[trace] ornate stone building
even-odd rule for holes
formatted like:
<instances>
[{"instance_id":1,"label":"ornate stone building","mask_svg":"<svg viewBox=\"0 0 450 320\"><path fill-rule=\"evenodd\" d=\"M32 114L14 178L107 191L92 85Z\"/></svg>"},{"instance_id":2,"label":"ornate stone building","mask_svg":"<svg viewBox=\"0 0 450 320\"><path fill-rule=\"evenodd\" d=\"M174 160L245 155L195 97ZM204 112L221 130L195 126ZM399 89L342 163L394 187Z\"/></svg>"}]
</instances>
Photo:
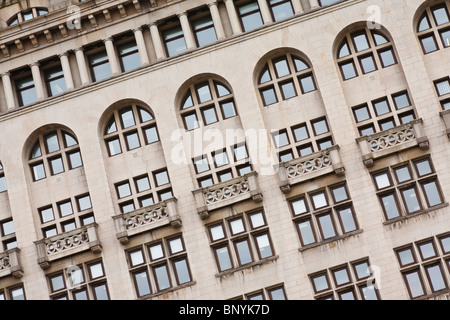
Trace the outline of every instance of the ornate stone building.
<instances>
[{"instance_id":1,"label":"ornate stone building","mask_svg":"<svg viewBox=\"0 0 450 320\"><path fill-rule=\"evenodd\" d=\"M290 299L448 299L450 289L450 173L448 163L450 152L450 1L337 0L2 0L0 18L0 300L75 299Z\"/></svg>"}]
</instances>

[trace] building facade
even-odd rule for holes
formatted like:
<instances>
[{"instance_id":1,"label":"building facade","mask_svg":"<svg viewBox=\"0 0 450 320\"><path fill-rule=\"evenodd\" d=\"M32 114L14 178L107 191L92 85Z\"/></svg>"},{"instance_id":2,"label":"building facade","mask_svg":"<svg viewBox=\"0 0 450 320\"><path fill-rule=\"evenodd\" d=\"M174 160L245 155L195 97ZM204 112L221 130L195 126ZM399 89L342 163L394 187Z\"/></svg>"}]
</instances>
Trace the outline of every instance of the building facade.
<instances>
[{"instance_id":1,"label":"building facade","mask_svg":"<svg viewBox=\"0 0 450 320\"><path fill-rule=\"evenodd\" d=\"M411 0L217 0L5 0L0 7L0 300L97 299L193 299L279 299L300 300L323 299L448 299L450 290L450 169L450 73L450 0Z\"/></svg>"}]
</instances>

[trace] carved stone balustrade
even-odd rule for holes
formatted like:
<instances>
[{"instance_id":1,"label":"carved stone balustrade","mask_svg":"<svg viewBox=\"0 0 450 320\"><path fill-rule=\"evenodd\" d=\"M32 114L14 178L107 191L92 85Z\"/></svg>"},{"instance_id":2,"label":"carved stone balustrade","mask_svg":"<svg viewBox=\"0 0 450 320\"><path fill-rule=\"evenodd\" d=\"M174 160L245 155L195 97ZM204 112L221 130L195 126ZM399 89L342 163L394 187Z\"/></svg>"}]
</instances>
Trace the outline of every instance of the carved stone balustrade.
<instances>
[{"instance_id":1,"label":"carved stone balustrade","mask_svg":"<svg viewBox=\"0 0 450 320\"><path fill-rule=\"evenodd\" d=\"M443 119L446 130L446 133L449 139L450 139L450 109L443 111L440 112L440 115L442 118Z\"/></svg>"},{"instance_id":2,"label":"carved stone balustrade","mask_svg":"<svg viewBox=\"0 0 450 320\"><path fill-rule=\"evenodd\" d=\"M405 124L401 125L394 128L371 135L358 138L356 140L359 145L362 155L362 159L366 167L371 167L376 159L404 150L414 147L418 147L422 150L425 150L429 148L429 144L428 139L424 133L422 119L417 119Z\"/></svg>"},{"instance_id":3,"label":"carved stone balustrade","mask_svg":"<svg viewBox=\"0 0 450 320\"><path fill-rule=\"evenodd\" d=\"M193 191L197 206L197 212L202 220L209 216L209 212L236 203L246 200L251 199L257 202L262 201L262 194L260 190L257 178L257 173L253 171L242 176L204 188L197 189Z\"/></svg>"},{"instance_id":4,"label":"carved stone balustrade","mask_svg":"<svg viewBox=\"0 0 450 320\"><path fill-rule=\"evenodd\" d=\"M11 275L17 278L21 278L23 275L23 271L20 262L20 251L18 248L14 248L0 253L0 278Z\"/></svg>"},{"instance_id":5,"label":"carved stone balustrade","mask_svg":"<svg viewBox=\"0 0 450 320\"><path fill-rule=\"evenodd\" d=\"M101 246L97 234L97 223L92 223L77 229L47 238L42 239L35 242L38 254L38 262L42 269L46 269L50 267L50 262L88 250L90 250L95 253L101 252Z\"/></svg>"},{"instance_id":6,"label":"carved stone balustrade","mask_svg":"<svg viewBox=\"0 0 450 320\"><path fill-rule=\"evenodd\" d=\"M345 169L340 157L339 150L339 146L336 145L319 152L278 164L275 168L277 171L280 182L279 183L279 187L283 193L287 193L291 190L291 186L296 184L328 174L334 173L340 176L345 175Z\"/></svg>"},{"instance_id":7,"label":"carved stone balustrade","mask_svg":"<svg viewBox=\"0 0 450 320\"><path fill-rule=\"evenodd\" d=\"M181 227L181 220L178 214L177 207L177 200L173 197L164 201L142 208L126 213L113 216L116 225L117 237L122 244L128 243L129 237L138 234L164 226L169 225L175 228Z\"/></svg>"}]
</instances>

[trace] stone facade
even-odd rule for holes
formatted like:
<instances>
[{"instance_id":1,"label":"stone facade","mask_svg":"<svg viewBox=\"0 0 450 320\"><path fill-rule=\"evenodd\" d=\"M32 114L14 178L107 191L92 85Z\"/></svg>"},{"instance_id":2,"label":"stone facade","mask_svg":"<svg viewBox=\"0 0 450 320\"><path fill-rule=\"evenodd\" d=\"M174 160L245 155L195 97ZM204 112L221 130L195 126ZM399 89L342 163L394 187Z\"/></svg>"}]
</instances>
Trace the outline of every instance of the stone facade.
<instances>
[{"instance_id":1,"label":"stone facade","mask_svg":"<svg viewBox=\"0 0 450 320\"><path fill-rule=\"evenodd\" d=\"M447 67L450 55L437 37L438 50L424 55L416 30L423 13L429 8L449 1L346 0L322 6L318 0L292 0L293 16L275 22L267 1L257 1L264 25L245 32L234 7L242 3L235 1L173 0L5 1L0 11L0 138L0 160L8 189L0 194L0 223L13 219L17 249L3 250L11 256L9 265L0 270L0 292L9 300L11 289L22 287L27 300L48 299L67 294L72 300L75 290L86 288L90 298L101 297L95 287L106 283L109 299L229 299L261 292L265 295L282 286L287 300L313 299L332 294L337 300L345 290L353 288L355 297L362 298L359 287L367 282L355 279L354 263L368 258L376 280L379 298L404 300L413 298L405 279L410 269L400 266L395 249L434 238L436 257L428 261L440 262L445 288L436 291L419 256L412 266L421 272L424 292L420 299L448 299L450 280L448 248L437 242L450 231L448 200L450 196L450 173L448 167L450 121L441 104L446 95L438 96L434 82L449 77ZM416 120L405 126L398 123L387 133L385 143L403 129L413 134L406 142L401 139L377 152L368 150L371 142L384 134L360 138L352 109L357 106L407 90ZM420 210L392 219L386 219L372 174L407 163L414 171L414 161L429 156L435 171L427 180L413 179L422 204ZM344 81L338 63L339 46L345 37L368 26L373 18L379 23L375 28L389 41L396 60L395 65L383 68L377 56L378 70ZM264 106L258 87L261 72L268 61L287 53L300 57L311 69L317 90ZM185 130L180 111L188 88L207 79L219 81L231 91L237 116L190 131ZM128 151L122 141L122 153L110 157L105 139L105 129L114 111L135 104L152 111L158 130L159 141ZM279 165L271 133L326 116L334 146L294 163ZM76 138L83 165L54 175L47 171L45 179L33 181L30 154L38 138L60 129ZM289 201L324 190L331 196L332 186L346 184L347 204L352 208L357 226L348 233L338 218L339 205L332 206L330 197L327 210L310 210L316 234L316 244L303 245ZM251 172L236 178L237 166L231 166L236 180L214 187L200 188L192 158L245 142L252 164ZM152 178L154 172L167 167L173 197L136 212L122 214L116 184L147 174ZM46 236L39 210L51 205L57 217L57 204L70 198L79 220L84 208L75 208L77 197L89 193L95 221L82 227L76 219L78 232L58 232L58 236ZM146 251L144 268L132 267L129 253L161 241L167 255L162 259L169 270L170 288L158 290L156 269L160 264L151 262ZM226 228L233 269L219 270L209 228L221 222ZM195 40L195 31L190 22L195 17L195 10L212 16L217 41L201 47ZM122 36L136 40L141 67L122 73L117 46ZM73 291L66 289L52 291L50 278L64 271L63 278L68 282L67 270L75 266L83 270L85 281ZM52 97L46 84L46 67L51 57L62 66L66 91ZM169 57L162 39L162 33L173 25L181 25L187 50ZM105 48L112 75L96 82L87 65L90 53ZM37 100L23 106L18 96L18 83L22 76L32 76ZM318 217L333 211L336 235L327 239L319 230ZM139 298L133 271L147 270L151 291ZM352 275L351 285L336 286L331 275L334 268L345 266ZM243 239L249 240L253 260L249 264L238 260L236 243ZM8 26L15 14L43 7L49 13ZM438 181L441 201L433 206L422 185L428 181ZM311 278L327 270L331 289L315 293ZM246 224L245 236L231 236L228 221L242 216ZM175 262L187 257L190 273L189 280L184 282L176 276ZM261 234L269 234L272 255L261 256L256 238ZM251 213L263 209L265 225L251 230ZM216 129L223 136L235 128L233 140L217 139L212 144L209 129ZM181 235L184 246L181 254L168 250L170 240ZM88 273L90 264L100 261L103 266L103 275L98 278ZM206 198L212 194L217 198L217 188L226 199L215 202ZM2 241L6 243L11 236L0 230ZM406 186L396 187L399 204L402 192ZM49 251L49 242L62 250ZM290 176L293 167L301 173Z\"/></svg>"}]
</instances>

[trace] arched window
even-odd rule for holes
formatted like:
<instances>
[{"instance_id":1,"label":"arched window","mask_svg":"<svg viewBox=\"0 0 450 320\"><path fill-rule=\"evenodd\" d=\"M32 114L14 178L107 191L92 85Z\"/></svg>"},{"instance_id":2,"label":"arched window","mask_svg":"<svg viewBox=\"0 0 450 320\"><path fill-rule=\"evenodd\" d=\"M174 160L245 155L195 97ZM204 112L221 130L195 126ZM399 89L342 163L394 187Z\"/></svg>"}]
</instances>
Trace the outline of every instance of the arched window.
<instances>
[{"instance_id":1,"label":"arched window","mask_svg":"<svg viewBox=\"0 0 450 320\"><path fill-rule=\"evenodd\" d=\"M229 87L217 80L210 79L190 85L183 97L180 108L180 113L186 130L190 131L199 128L201 125L206 126L237 116L237 114L233 94Z\"/></svg>"},{"instance_id":2,"label":"arched window","mask_svg":"<svg viewBox=\"0 0 450 320\"><path fill-rule=\"evenodd\" d=\"M45 179L46 177L55 175L83 166L79 145L75 136L65 130L57 129L39 136L33 146L30 153L28 163L30 167L34 181Z\"/></svg>"},{"instance_id":3,"label":"arched window","mask_svg":"<svg viewBox=\"0 0 450 320\"><path fill-rule=\"evenodd\" d=\"M258 88L264 106L268 106L282 100L286 100L294 97L300 94L305 94L317 90L311 67L305 60L295 55L289 53L273 58L267 62L260 73L258 79Z\"/></svg>"},{"instance_id":4,"label":"arched window","mask_svg":"<svg viewBox=\"0 0 450 320\"><path fill-rule=\"evenodd\" d=\"M344 81L354 78L360 75L369 73L397 64L397 59L394 52L392 43L386 35L380 30L371 30L366 27L357 31L346 34L338 47L337 56L337 61Z\"/></svg>"},{"instance_id":5,"label":"arched window","mask_svg":"<svg viewBox=\"0 0 450 320\"><path fill-rule=\"evenodd\" d=\"M46 14L49 12L47 8L35 7L37 8L32 8L18 13L13 16L9 19L8 18L7 25L9 26L13 26L23 22L25 22L35 18Z\"/></svg>"},{"instance_id":6,"label":"arched window","mask_svg":"<svg viewBox=\"0 0 450 320\"><path fill-rule=\"evenodd\" d=\"M151 111L143 107L136 104L132 104L116 110L115 110L108 120L104 133L104 138L107 148L109 156L114 156L123 152L124 151L130 151L149 144L159 141L159 135L157 131L156 121Z\"/></svg>"},{"instance_id":7,"label":"arched window","mask_svg":"<svg viewBox=\"0 0 450 320\"><path fill-rule=\"evenodd\" d=\"M450 1L446 1L425 9L418 22L416 31L424 54L426 54L445 48L450 47L450 14L449 16L450 8Z\"/></svg>"}]
</instances>

